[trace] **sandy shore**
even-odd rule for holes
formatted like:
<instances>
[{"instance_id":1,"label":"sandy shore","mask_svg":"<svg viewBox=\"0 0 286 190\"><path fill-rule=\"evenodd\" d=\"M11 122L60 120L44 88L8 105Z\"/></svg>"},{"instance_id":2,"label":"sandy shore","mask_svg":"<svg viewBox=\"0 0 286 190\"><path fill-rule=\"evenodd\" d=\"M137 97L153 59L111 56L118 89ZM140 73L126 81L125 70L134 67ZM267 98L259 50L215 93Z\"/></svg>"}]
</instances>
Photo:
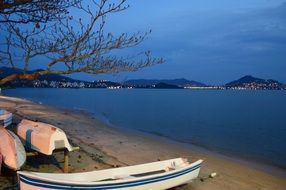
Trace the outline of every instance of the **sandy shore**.
<instances>
[{"instance_id":1,"label":"sandy shore","mask_svg":"<svg viewBox=\"0 0 286 190\"><path fill-rule=\"evenodd\" d=\"M77 152L72 152L70 158L70 168L71 172L89 171L91 170L137 164L179 157L185 157L192 161L199 159L205 160L200 174L200 179L207 176L212 172L219 174L215 178L202 181L198 179L186 186L176 188L176 189L205 190L254 190L258 189L265 190L284 190L286 186L286 171L277 168L262 166L257 164L239 160L211 152L195 146L182 144L170 141L161 137L155 137L151 135L146 135L139 132L131 132L127 130L112 128L101 122L92 115L87 113L63 110L41 105L28 101L20 99L0 96L0 108L9 110L15 114L15 125L21 118L25 118L49 123L61 128L66 132L71 143L82 148ZM62 172L62 164L63 154L57 153L51 157L36 156L38 157L28 157L26 166L22 169L26 170L52 172ZM10 175L0 176L0 190L15 183Z\"/></svg>"}]
</instances>

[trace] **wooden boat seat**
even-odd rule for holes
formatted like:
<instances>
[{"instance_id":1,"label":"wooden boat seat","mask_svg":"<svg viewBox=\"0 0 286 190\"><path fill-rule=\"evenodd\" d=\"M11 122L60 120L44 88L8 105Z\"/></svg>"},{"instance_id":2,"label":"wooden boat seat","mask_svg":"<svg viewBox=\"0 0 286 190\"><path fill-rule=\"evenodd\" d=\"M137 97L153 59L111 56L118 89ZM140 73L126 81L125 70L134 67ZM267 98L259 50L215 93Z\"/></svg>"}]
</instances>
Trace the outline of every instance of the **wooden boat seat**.
<instances>
[{"instance_id":1,"label":"wooden boat seat","mask_svg":"<svg viewBox=\"0 0 286 190\"><path fill-rule=\"evenodd\" d=\"M176 162L172 162L171 164L164 169L160 170L153 171L141 173L128 175L129 174L124 174L116 175L111 178L104 179L102 180L98 180L101 181L113 181L121 179L130 179L134 178L143 177L151 175L159 174L164 173L170 171L176 170L179 167L174 163Z\"/></svg>"},{"instance_id":2,"label":"wooden boat seat","mask_svg":"<svg viewBox=\"0 0 286 190\"><path fill-rule=\"evenodd\" d=\"M138 174L134 174L131 176L137 177L141 177L157 174L164 173L167 171L165 170L157 170L159 171L154 171L143 173Z\"/></svg>"},{"instance_id":3,"label":"wooden boat seat","mask_svg":"<svg viewBox=\"0 0 286 190\"><path fill-rule=\"evenodd\" d=\"M135 176L132 176L128 174L123 174L119 175L116 175L111 178L115 180L122 179L128 179L135 178Z\"/></svg>"},{"instance_id":4,"label":"wooden boat seat","mask_svg":"<svg viewBox=\"0 0 286 190\"><path fill-rule=\"evenodd\" d=\"M143 177L151 175L159 174L164 173L167 171L165 170L157 170L159 171L154 171L142 173L129 175L117 175L111 178L100 180L98 181L113 181L121 179L130 179L134 178ZM94 180L93 182L95 182Z\"/></svg>"},{"instance_id":5,"label":"wooden boat seat","mask_svg":"<svg viewBox=\"0 0 286 190\"><path fill-rule=\"evenodd\" d=\"M114 181L122 179L128 179L137 178L135 176L131 175L115 175L117 176L112 176L114 177L110 178L105 179L94 181L91 182L95 182L110 181Z\"/></svg>"}]
</instances>

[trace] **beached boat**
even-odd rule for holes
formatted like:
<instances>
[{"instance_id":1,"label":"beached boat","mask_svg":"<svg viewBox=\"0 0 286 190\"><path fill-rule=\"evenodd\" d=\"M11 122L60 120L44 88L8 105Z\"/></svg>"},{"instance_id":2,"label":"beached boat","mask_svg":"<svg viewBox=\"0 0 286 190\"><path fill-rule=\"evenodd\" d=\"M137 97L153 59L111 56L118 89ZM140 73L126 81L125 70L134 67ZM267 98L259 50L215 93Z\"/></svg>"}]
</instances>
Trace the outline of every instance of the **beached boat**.
<instances>
[{"instance_id":1,"label":"beached boat","mask_svg":"<svg viewBox=\"0 0 286 190\"><path fill-rule=\"evenodd\" d=\"M1 149L0 151L0 174L1 176L2 163L2 158Z\"/></svg>"},{"instance_id":2,"label":"beached boat","mask_svg":"<svg viewBox=\"0 0 286 190\"><path fill-rule=\"evenodd\" d=\"M40 122L36 122L24 119L18 125L16 129L16 133L20 138L27 149L33 150L37 151L46 155L52 155L53 151L57 149L67 149L67 150L72 152L73 148L68 141L66 134L60 129L52 125Z\"/></svg>"},{"instance_id":3,"label":"beached boat","mask_svg":"<svg viewBox=\"0 0 286 190\"><path fill-rule=\"evenodd\" d=\"M2 126L6 127L12 124L12 120L13 114L5 110L1 109L0 110L0 125L4 125Z\"/></svg>"},{"instance_id":4,"label":"beached boat","mask_svg":"<svg viewBox=\"0 0 286 190\"><path fill-rule=\"evenodd\" d=\"M12 132L8 130L2 126L0 126L0 140L1 138L0 145L0 150L2 157L2 163L9 168L13 170L19 170L24 164L26 160L26 153L24 148L19 138Z\"/></svg>"},{"instance_id":5,"label":"beached boat","mask_svg":"<svg viewBox=\"0 0 286 190\"><path fill-rule=\"evenodd\" d=\"M83 189L96 190L118 189L131 190L162 190L167 189L191 182L194 179L198 177L202 161L202 159L190 164L184 159L181 158L171 159L172 160L160 161L151 163L132 166L95 171L82 173L66 174L42 173L18 171L18 174L21 190L36 190L59 189L78 189L85 190Z\"/></svg>"}]
</instances>

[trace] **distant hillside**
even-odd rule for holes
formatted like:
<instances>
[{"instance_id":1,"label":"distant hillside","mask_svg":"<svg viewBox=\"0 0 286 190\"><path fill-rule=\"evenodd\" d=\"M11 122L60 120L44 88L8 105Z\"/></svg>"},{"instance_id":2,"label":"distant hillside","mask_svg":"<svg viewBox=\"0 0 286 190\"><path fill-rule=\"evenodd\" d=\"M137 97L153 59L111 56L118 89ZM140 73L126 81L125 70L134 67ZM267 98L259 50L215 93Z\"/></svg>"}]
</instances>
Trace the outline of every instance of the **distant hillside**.
<instances>
[{"instance_id":1,"label":"distant hillside","mask_svg":"<svg viewBox=\"0 0 286 190\"><path fill-rule=\"evenodd\" d=\"M44 75L35 80L16 80L12 81L6 85L6 86L14 88L20 87L27 88L106 88L112 86L120 86L120 84L118 83L113 82L109 81L103 81L91 82L78 80L70 78L65 76L53 74L48 74L50 75ZM6 67L1 67L0 70L0 78L3 78L9 75L16 73L20 73L23 72L19 69L15 69ZM27 73L32 73L38 70L33 70L35 71L30 71Z\"/></svg>"},{"instance_id":2,"label":"distant hillside","mask_svg":"<svg viewBox=\"0 0 286 190\"><path fill-rule=\"evenodd\" d=\"M285 85L275 80L271 79L266 80L264 79L257 78L250 75L247 75L239 79L226 84L225 86L228 88L237 88L256 89L273 89L273 90L277 89L281 89L285 88Z\"/></svg>"},{"instance_id":3,"label":"distant hillside","mask_svg":"<svg viewBox=\"0 0 286 190\"><path fill-rule=\"evenodd\" d=\"M71 82L80 81L80 80L71 79L71 78L60 75L52 74L47 75L41 76L37 79L40 80L46 80L63 81L67 81ZM0 70L0 78L3 78L9 75L13 74L17 74L22 72L22 70L18 69L11 68L5 67L1 67ZM28 71L28 73L32 73L38 71L42 71L40 70L34 70L32 71Z\"/></svg>"},{"instance_id":4,"label":"distant hillside","mask_svg":"<svg viewBox=\"0 0 286 190\"><path fill-rule=\"evenodd\" d=\"M136 86L146 86L155 85L160 83L164 83L170 85L174 85L182 87L192 86L196 86L204 87L208 85L195 81L190 81L186 79L182 78L180 79L167 80L149 79L143 79L129 80L124 82L124 84Z\"/></svg>"},{"instance_id":5,"label":"distant hillside","mask_svg":"<svg viewBox=\"0 0 286 190\"><path fill-rule=\"evenodd\" d=\"M251 90L286 90L286 85L272 79L267 80L254 77L250 75L245 76L239 79L220 86L212 85L214 86L207 85L196 81L192 81L182 78L178 79L166 80L158 80L156 79L152 80L144 79L130 80L126 81L122 84L115 82L104 80L92 82L73 79L65 76L52 74L41 76L35 80L16 80L12 81L3 87L20 88L18 87L27 88L108 88L112 89L125 88L135 88L158 89L177 89L181 88L192 89L233 89L244 90L242 89ZM0 78L3 78L9 75L23 72L19 69L15 69L6 67L0 67ZM30 71L27 73L32 73L36 71Z\"/></svg>"}]
</instances>

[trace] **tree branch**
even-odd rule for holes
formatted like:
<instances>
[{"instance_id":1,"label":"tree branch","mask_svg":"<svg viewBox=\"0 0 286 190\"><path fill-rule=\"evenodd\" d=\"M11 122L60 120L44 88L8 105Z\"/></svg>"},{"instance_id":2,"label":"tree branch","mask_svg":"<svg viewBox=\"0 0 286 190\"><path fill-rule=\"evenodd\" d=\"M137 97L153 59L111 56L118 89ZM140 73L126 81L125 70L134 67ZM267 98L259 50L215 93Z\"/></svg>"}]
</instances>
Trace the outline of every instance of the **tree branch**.
<instances>
[{"instance_id":1,"label":"tree branch","mask_svg":"<svg viewBox=\"0 0 286 190\"><path fill-rule=\"evenodd\" d=\"M112 73L127 71L135 71L141 68L165 62L162 58L153 58L149 51L132 56L123 56L116 50L120 50L136 46L142 43L152 31L143 33L139 32L132 34L123 33L117 36L105 32L106 18L111 14L123 11L127 9L126 0L114 0L110 1L106 0L92 0L93 4L84 4L80 2L75 6L79 14L86 18L90 18L84 21L80 18L74 18L69 15L64 19L60 19L56 22L43 25L32 25L32 27L21 27L17 24L13 23L7 23L7 30L11 35L6 45L9 47L9 52L16 51L19 57L23 61L14 67L20 68L22 66L23 73L14 76L9 76L1 81L7 81L14 78L31 80L41 75L53 73L56 74L69 74L82 72L91 74ZM40 65L41 71L31 74L27 73L31 61L36 58L41 58L44 56L50 60L45 63Z\"/></svg>"}]
</instances>

